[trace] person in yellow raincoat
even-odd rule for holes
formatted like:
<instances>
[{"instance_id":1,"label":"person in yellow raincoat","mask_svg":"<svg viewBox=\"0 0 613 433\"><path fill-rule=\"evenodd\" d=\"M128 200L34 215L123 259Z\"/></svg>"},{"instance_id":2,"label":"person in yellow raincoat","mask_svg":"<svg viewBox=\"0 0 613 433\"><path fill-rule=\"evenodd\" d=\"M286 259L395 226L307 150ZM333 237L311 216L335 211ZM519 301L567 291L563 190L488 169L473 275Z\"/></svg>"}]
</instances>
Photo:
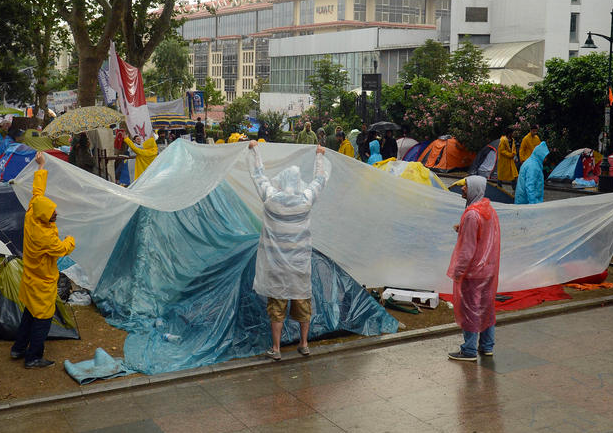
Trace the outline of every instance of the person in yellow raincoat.
<instances>
[{"instance_id":1,"label":"person in yellow raincoat","mask_svg":"<svg viewBox=\"0 0 613 433\"><path fill-rule=\"evenodd\" d=\"M25 215L24 228L23 261L24 267L19 294L19 299L25 306L15 342L11 349L10 356L14 359L25 358L25 368L41 368L50 366L55 363L43 358L44 342L48 334L55 311L59 273L57 266L57 259L72 252L75 246L74 237L68 236L62 241L58 236L58 230L55 223L57 215L56 204L44 195L46 187L47 173L44 169L45 159L42 153L38 152L35 159L38 164L38 170L34 173L33 188L33 195Z\"/></svg>"},{"instance_id":2,"label":"person in yellow raincoat","mask_svg":"<svg viewBox=\"0 0 613 433\"><path fill-rule=\"evenodd\" d=\"M124 142L136 153L135 172L134 180L138 179L138 178L154 160L158 154L158 148L154 137L152 136L144 141L142 149L135 145L128 137L124 138Z\"/></svg>"},{"instance_id":3,"label":"person in yellow raincoat","mask_svg":"<svg viewBox=\"0 0 613 433\"><path fill-rule=\"evenodd\" d=\"M541 140L537 134L539 128L535 125L532 125L528 134L523 138L520 146L519 157L520 163L523 164L531 155L533 151L541 142Z\"/></svg>"},{"instance_id":4,"label":"person in yellow raincoat","mask_svg":"<svg viewBox=\"0 0 613 433\"><path fill-rule=\"evenodd\" d=\"M347 138L346 140L345 134L342 130L336 133L336 136L337 140L340 144L339 150L338 152L345 155L351 157L349 158L354 158L355 154L354 149L351 143Z\"/></svg>"},{"instance_id":5,"label":"person in yellow raincoat","mask_svg":"<svg viewBox=\"0 0 613 433\"><path fill-rule=\"evenodd\" d=\"M517 153L516 150L516 146L512 136L513 133L511 129L507 129L504 135L501 136L498 148L498 161L497 174L499 186L501 181L511 182L514 191L518 175L517 167L516 167L514 159Z\"/></svg>"}]
</instances>

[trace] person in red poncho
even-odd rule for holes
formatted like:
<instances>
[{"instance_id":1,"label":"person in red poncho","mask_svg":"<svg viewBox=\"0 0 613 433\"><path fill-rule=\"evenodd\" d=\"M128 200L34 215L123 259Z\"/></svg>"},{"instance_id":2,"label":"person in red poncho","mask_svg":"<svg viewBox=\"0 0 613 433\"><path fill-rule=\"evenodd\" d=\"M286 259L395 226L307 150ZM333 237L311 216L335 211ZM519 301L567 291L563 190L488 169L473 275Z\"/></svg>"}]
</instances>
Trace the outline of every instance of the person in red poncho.
<instances>
[{"instance_id":1,"label":"person in red poncho","mask_svg":"<svg viewBox=\"0 0 613 433\"><path fill-rule=\"evenodd\" d=\"M493 356L495 317L495 296L497 291L500 259L500 228L497 214L484 194L486 187L486 179L479 176L468 176L462 189L467 204L459 225L453 227L458 233L458 240L452 255L447 274L453 281L453 301L456 323L462 328L465 342L460 347L460 351L448 354L451 360L477 361L477 352L483 355Z\"/></svg>"}]
</instances>

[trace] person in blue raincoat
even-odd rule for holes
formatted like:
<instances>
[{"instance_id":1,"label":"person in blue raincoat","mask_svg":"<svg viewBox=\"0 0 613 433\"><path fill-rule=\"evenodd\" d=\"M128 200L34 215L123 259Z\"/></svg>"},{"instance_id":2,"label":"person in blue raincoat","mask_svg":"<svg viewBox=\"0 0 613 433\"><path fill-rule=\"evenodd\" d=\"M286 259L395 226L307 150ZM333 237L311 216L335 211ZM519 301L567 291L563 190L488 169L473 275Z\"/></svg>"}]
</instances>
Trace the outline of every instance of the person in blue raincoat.
<instances>
[{"instance_id":1,"label":"person in blue raincoat","mask_svg":"<svg viewBox=\"0 0 613 433\"><path fill-rule=\"evenodd\" d=\"M270 318L273 344L271 349L266 352L266 356L276 360L281 360L280 344L283 325L289 301L291 317L300 323L300 342L298 346L298 352L305 356L309 354L307 340L311 314L311 258L312 250L310 226L310 216L312 207L325 186L330 172L324 167L329 164L324 157L325 149L321 145L317 147L313 180L309 185L302 181L299 167L292 166L285 169L272 179L266 177L257 142L251 141L249 145L250 153L249 157L251 174L257 193L263 202L263 224L257 253L255 277L253 287L258 294L267 297L267 312Z\"/></svg>"},{"instance_id":2,"label":"person in blue raincoat","mask_svg":"<svg viewBox=\"0 0 613 433\"><path fill-rule=\"evenodd\" d=\"M549 152L548 148L544 140L536 147L529 158L522 164L517 182L515 197L515 204L534 204L543 202L544 198L544 186L543 163Z\"/></svg>"},{"instance_id":3,"label":"person in blue raincoat","mask_svg":"<svg viewBox=\"0 0 613 433\"><path fill-rule=\"evenodd\" d=\"M373 139L369 144L369 149L370 151L367 163L370 165L372 165L377 162L382 161L382 156L380 152L380 145L379 141L375 138L373 138Z\"/></svg>"}]
</instances>

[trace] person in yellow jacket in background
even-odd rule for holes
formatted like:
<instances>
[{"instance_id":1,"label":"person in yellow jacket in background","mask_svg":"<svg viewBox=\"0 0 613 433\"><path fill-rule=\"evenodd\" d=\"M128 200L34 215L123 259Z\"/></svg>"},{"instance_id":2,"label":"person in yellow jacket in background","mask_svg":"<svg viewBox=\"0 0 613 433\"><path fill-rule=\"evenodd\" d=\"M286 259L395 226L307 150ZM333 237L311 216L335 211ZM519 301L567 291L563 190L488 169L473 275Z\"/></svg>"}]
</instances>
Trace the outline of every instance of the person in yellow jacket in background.
<instances>
[{"instance_id":1,"label":"person in yellow jacket in background","mask_svg":"<svg viewBox=\"0 0 613 433\"><path fill-rule=\"evenodd\" d=\"M501 136L498 148L498 160L497 173L498 183L500 187L502 181L510 182L514 191L518 175L518 171L514 159L517 153L515 142L513 138L513 132L511 129L507 129L504 134ZM511 141L512 145L509 144Z\"/></svg>"},{"instance_id":2,"label":"person in yellow jacket in background","mask_svg":"<svg viewBox=\"0 0 613 433\"><path fill-rule=\"evenodd\" d=\"M531 155L535 147L541 143L541 139L537 136L538 128L536 125L532 125L528 134L523 138L520 146L519 157L520 163L523 164Z\"/></svg>"},{"instance_id":3,"label":"person in yellow jacket in background","mask_svg":"<svg viewBox=\"0 0 613 433\"><path fill-rule=\"evenodd\" d=\"M336 137L338 142L340 142L339 153L343 154L352 158L355 156L354 149L351 143L347 138L346 140L345 133L342 131L338 131L340 132L336 132Z\"/></svg>"},{"instance_id":4,"label":"person in yellow jacket in background","mask_svg":"<svg viewBox=\"0 0 613 433\"><path fill-rule=\"evenodd\" d=\"M124 138L124 142L136 153L135 172L134 180L138 179L138 178L154 160L158 154L158 148L153 134L151 137L144 141L142 149L135 145L128 137ZM137 136L134 140L138 140L139 136Z\"/></svg>"},{"instance_id":5,"label":"person in yellow jacket in background","mask_svg":"<svg viewBox=\"0 0 613 433\"><path fill-rule=\"evenodd\" d=\"M24 228L23 260L24 268L19 293L19 299L25 306L15 342L11 349L10 356L14 359L25 358L25 368L41 368L51 366L55 362L43 359L44 343L49 332L57 298L57 284L59 277L57 258L70 254L75 249L74 237L68 236L62 241L58 236L58 230L55 223L57 215L55 202L44 196L48 172L44 170L45 160L43 153L37 152L35 160L39 166L34 175L33 186L33 195L25 215Z\"/></svg>"}]
</instances>

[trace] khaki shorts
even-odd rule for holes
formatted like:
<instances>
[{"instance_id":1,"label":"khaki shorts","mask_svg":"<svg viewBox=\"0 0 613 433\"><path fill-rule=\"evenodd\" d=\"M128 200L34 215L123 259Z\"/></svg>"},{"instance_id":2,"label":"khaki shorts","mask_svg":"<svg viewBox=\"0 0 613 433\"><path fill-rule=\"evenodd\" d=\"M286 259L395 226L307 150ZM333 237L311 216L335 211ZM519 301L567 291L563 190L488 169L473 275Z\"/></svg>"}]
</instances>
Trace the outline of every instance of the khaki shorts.
<instances>
[{"instance_id":1,"label":"khaki shorts","mask_svg":"<svg viewBox=\"0 0 613 433\"><path fill-rule=\"evenodd\" d=\"M288 301L290 304L290 317L299 322L310 322L312 309L311 308L311 299L305 299L281 300L272 298L268 298L267 307L267 312L270 318L271 322L284 322L286 314Z\"/></svg>"}]
</instances>

